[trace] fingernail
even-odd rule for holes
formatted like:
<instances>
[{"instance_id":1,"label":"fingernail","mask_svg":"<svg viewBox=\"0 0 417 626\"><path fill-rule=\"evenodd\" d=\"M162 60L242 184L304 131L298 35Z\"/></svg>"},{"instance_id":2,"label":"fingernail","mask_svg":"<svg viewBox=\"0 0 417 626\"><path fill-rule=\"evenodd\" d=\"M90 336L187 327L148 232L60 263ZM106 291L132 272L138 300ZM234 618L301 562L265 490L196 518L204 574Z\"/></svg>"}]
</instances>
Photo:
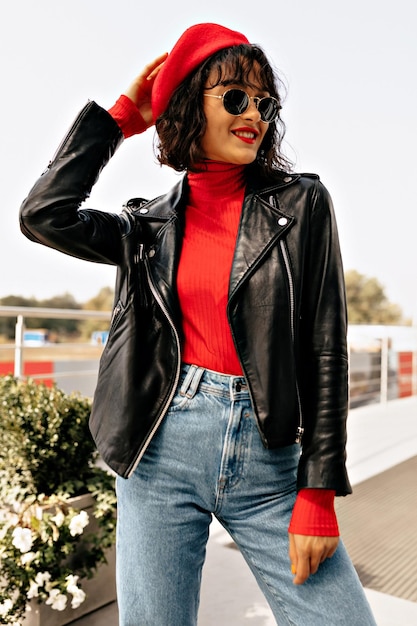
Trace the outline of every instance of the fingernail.
<instances>
[{"instance_id":1,"label":"fingernail","mask_svg":"<svg viewBox=\"0 0 417 626\"><path fill-rule=\"evenodd\" d=\"M296 569L294 564L291 564L291 571L294 576L296 573Z\"/></svg>"}]
</instances>

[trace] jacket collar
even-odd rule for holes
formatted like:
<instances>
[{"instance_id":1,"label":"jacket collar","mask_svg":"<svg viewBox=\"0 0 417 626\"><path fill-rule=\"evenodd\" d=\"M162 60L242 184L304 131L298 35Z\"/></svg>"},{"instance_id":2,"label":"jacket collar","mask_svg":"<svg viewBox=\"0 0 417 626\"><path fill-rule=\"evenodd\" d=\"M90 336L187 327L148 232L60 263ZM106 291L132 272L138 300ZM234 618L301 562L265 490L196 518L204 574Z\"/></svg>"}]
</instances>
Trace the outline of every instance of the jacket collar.
<instances>
[{"instance_id":1,"label":"jacket collar","mask_svg":"<svg viewBox=\"0 0 417 626\"><path fill-rule=\"evenodd\" d=\"M267 192L271 190L276 190L290 186L299 180L300 174L286 172L282 170L275 170L272 175L265 177L262 173L258 166L254 165L255 166L249 166L247 171L248 177L248 183L247 188L249 193L256 193Z\"/></svg>"},{"instance_id":2,"label":"jacket collar","mask_svg":"<svg viewBox=\"0 0 417 626\"><path fill-rule=\"evenodd\" d=\"M185 176L168 192L150 201L145 200L141 198L134 198L128 201L126 205L132 214L137 217L154 219L163 221L171 219L178 211L180 206L185 202L188 188Z\"/></svg>"},{"instance_id":3,"label":"jacket collar","mask_svg":"<svg viewBox=\"0 0 417 626\"><path fill-rule=\"evenodd\" d=\"M128 201L127 206L133 215L144 218L148 217L153 219L162 220L171 219L180 209L184 204L186 200L188 190L188 186L186 176L184 176L169 192L150 201L145 200L141 198L134 198ZM246 198L252 195L257 196L268 203L275 193L282 189L290 186L299 180L300 175L277 171L273 179L266 182L261 180L260 177L253 174L250 175L247 187Z\"/></svg>"}]
</instances>

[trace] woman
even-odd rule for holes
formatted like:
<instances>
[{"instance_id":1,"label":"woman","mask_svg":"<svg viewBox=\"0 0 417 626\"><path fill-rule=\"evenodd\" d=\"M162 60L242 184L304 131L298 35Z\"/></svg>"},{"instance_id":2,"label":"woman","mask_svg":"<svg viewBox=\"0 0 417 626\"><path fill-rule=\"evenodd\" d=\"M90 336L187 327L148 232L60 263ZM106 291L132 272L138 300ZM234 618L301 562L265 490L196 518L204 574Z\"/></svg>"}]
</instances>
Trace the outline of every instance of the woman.
<instances>
[{"instance_id":1,"label":"woman","mask_svg":"<svg viewBox=\"0 0 417 626\"><path fill-rule=\"evenodd\" d=\"M280 116L281 101L276 79L264 52L239 33L215 24L198 24L185 31L170 53L150 63L108 113L91 101L81 112L49 166L21 206L21 227L29 238L74 256L117 265L116 296L108 343L102 356L90 427L102 456L117 473L118 512L117 567L119 613L122 626L187 626L196 625L201 574L210 522L214 514L236 541L264 593L280 625L375 624L354 570L340 542L333 497L351 492L345 468L347 388L346 314L342 266L331 200L317 176L288 173L288 164L280 149L284 128ZM155 124L159 140L159 161L186 175L168 194L150 201L130 199L120 216L80 208L99 174L122 140Z\"/></svg>"}]
</instances>

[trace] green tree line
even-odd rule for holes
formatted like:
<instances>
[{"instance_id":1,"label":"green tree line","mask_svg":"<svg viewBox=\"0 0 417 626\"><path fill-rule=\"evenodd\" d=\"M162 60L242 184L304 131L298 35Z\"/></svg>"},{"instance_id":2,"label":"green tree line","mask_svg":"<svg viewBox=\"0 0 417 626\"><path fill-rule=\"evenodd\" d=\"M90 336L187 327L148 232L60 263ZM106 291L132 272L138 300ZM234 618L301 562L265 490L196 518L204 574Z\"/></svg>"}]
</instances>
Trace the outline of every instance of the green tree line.
<instances>
[{"instance_id":1,"label":"green tree line","mask_svg":"<svg viewBox=\"0 0 417 626\"><path fill-rule=\"evenodd\" d=\"M38 307L43 308L78 309L101 311L112 311L114 290L109 287L104 287L91 299L83 303L77 301L69 292L47 299L39 300L34 297L28 298L22 296L10 295L0 299L0 306ZM51 340L58 341L64 341L89 338L94 330L106 330L108 326L107 322L96 320L81 320L25 317L25 325L26 329L42 328L48 330ZM15 317L0 317L0 336L5 340L14 339L16 319Z\"/></svg>"}]
</instances>

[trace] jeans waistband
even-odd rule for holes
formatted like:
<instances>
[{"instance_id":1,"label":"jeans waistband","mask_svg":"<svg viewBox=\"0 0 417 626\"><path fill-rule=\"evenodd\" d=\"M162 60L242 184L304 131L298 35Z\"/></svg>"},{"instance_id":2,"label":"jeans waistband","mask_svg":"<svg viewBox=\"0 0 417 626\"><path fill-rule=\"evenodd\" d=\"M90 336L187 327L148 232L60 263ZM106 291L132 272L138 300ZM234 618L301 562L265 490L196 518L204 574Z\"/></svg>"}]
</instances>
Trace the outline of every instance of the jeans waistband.
<instances>
[{"instance_id":1,"label":"jeans waistband","mask_svg":"<svg viewBox=\"0 0 417 626\"><path fill-rule=\"evenodd\" d=\"M199 389L219 395L223 395L227 397L232 397L238 394L241 398L246 395L249 396L248 386L245 377L225 374L197 366L193 364L182 364L181 373L181 381L179 390L180 394L192 398Z\"/></svg>"}]
</instances>

